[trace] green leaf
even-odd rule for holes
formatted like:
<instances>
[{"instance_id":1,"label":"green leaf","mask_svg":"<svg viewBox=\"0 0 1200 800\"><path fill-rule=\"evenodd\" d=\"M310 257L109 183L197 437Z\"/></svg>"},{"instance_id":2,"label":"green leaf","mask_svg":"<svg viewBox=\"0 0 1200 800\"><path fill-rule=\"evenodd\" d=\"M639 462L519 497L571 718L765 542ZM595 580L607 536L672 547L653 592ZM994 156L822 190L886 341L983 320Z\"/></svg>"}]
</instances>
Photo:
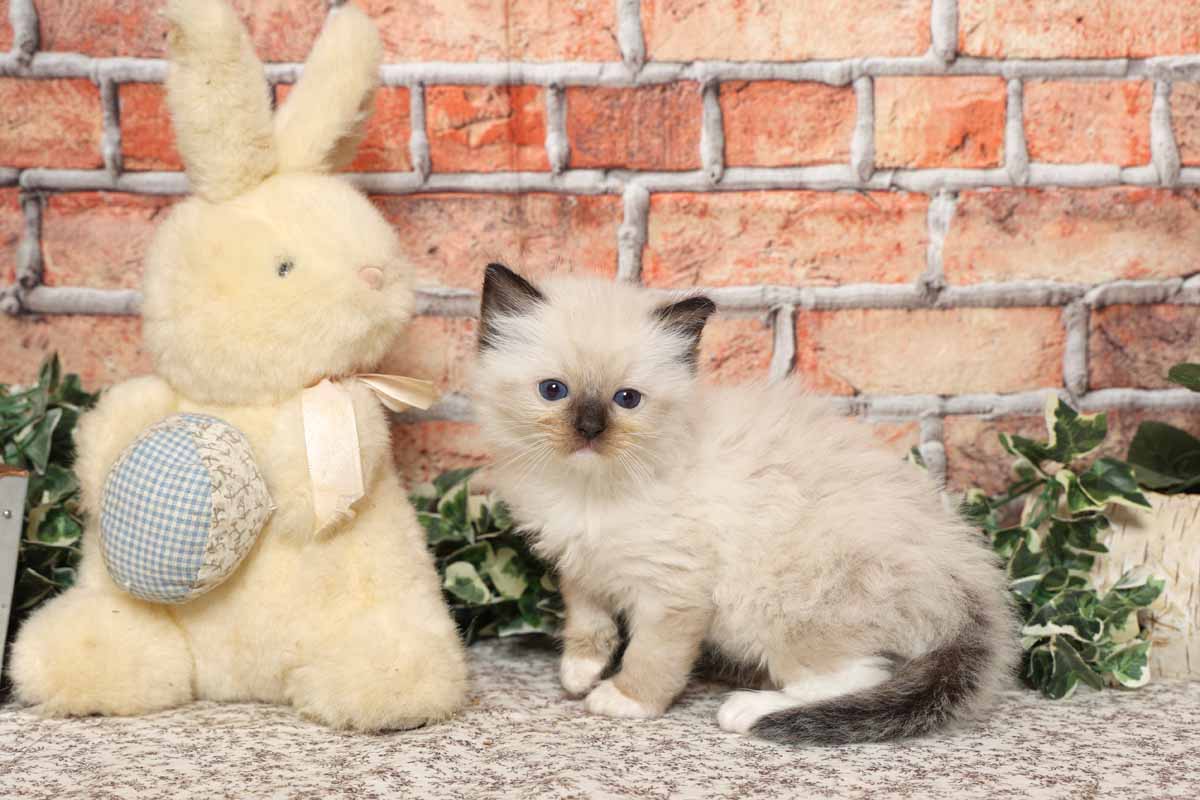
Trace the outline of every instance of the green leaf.
<instances>
[{"instance_id":1,"label":"green leaf","mask_svg":"<svg viewBox=\"0 0 1200 800\"><path fill-rule=\"evenodd\" d=\"M1060 637L1056 637L1053 644L1055 655L1055 671L1068 671L1078 679L1082 681L1092 688L1098 690L1104 686L1102 677L1093 670L1082 658L1072 643Z\"/></svg>"},{"instance_id":2,"label":"green leaf","mask_svg":"<svg viewBox=\"0 0 1200 800\"><path fill-rule=\"evenodd\" d=\"M488 588L472 564L465 561L457 561L446 566L443 586L454 596L470 604L479 605L491 602L493 598Z\"/></svg>"},{"instance_id":3,"label":"green leaf","mask_svg":"<svg viewBox=\"0 0 1200 800\"><path fill-rule=\"evenodd\" d=\"M1058 397L1052 395L1048 400L1046 408L1046 419L1050 437L1046 447L1047 455L1051 460L1064 464L1094 451L1103 441L1107 434L1107 424L1106 415L1102 413L1081 415Z\"/></svg>"},{"instance_id":4,"label":"green leaf","mask_svg":"<svg viewBox=\"0 0 1200 800\"><path fill-rule=\"evenodd\" d=\"M485 566L487 576L501 596L510 599L518 599L523 595L528 585L519 563L516 551L510 548L502 548L496 551L494 559Z\"/></svg>"},{"instance_id":5,"label":"green leaf","mask_svg":"<svg viewBox=\"0 0 1200 800\"><path fill-rule=\"evenodd\" d=\"M43 395L51 395L55 393L59 385L61 377L61 366L57 353L53 353L50 357L45 360L39 368L38 387Z\"/></svg>"},{"instance_id":6,"label":"green leaf","mask_svg":"<svg viewBox=\"0 0 1200 800\"><path fill-rule=\"evenodd\" d=\"M83 532L82 524L62 506L57 506L49 509L33 534L36 541L42 544L59 547L76 545L79 541Z\"/></svg>"},{"instance_id":7,"label":"green leaf","mask_svg":"<svg viewBox=\"0 0 1200 800\"><path fill-rule=\"evenodd\" d=\"M467 541L462 528L452 525L438 514L423 512L417 512L417 518L425 530L428 544L434 546L447 542L460 542Z\"/></svg>"},{"instance_id":8,"label":"green leaf","mask_svg":"<svg viewBox=\"0 0 1200 800\"><path fill-rule=\"evenodd\" d=\"M438 495L441 496L446 494L454 487L467 481L479 469L475 467L470 468L454 469L443 473L434 479L433 484Z\"/></svg>"},{"instance_id":9,"label":"green leaf","mask_svg":"<svg viewBox=\"0 0 1200 800\"><path fill-rule=\"evenodd\" d=\"M1150 503L1138 488L1136 480L1129 465L1111 458L1101 458L1094 462L1086 472L1079 476L1079 484L1088 497L1098 504L1116 503L1133 507L1150 508Z\"/></svg>"},{"instance_id":10,"label":"green leaf","mask_svg":"<svg viewBox=\"0 0 1200 800\"><path fill-rule=\"evenodd\" d=\"M45 473L50 457L52 438L62 416L62 409L55 408L47 411L43 418L31 429L29 433L20 444L21 449L29 465L39 474Z\"/></svg>"},{"instance_id":11,"label":"green leaf","mask_svg":"<svg viewBox=\"0 0 1200 800\"><path fill-rule=\"evenodd\" d=\"M1200 441L1188 433L1165 423L1153 421L1142 422L1129 446L1127 461L1133 466L1137 482L1147 488L1160 491L1180 490L1200 484Z\"/></svg>"},{"instance_id":12,"label":"green leaf","mask_svg":"<svg viewBox=\"0 0 1200 800\"><path fill-rule=\"evenodd\" d=\"M1181 363L1170 368L1167 375L1168 380L1178 385L1183 386L1193 391L1200 391L1200 364L1190 363Z\"/></svg>"},{"instance_id":13,"label":"green leaf","mask_svg":"<svg viewBox=\"0 0 1200 800\"><path fill-rule=\"evenodd\" d=\"M1128 688L1138 688L1149 682L1150 678L1149 658L1152 642L1148 640L1136 640L1116 650L1097 665L1099 671L1121 685Z\"/></svg>"}]
</instances>

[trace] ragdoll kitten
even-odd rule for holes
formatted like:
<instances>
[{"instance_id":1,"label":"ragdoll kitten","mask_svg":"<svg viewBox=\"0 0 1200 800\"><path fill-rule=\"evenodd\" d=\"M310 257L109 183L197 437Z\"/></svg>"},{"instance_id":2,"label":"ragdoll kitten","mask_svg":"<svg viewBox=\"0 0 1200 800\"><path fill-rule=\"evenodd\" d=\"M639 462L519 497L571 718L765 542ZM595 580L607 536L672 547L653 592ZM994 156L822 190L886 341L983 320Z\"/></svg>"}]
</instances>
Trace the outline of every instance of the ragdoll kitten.
<instances>
[{"instance_id":1,"label":"ragdoll kitten","mask_svg":"<svg viewBox=\"0 0 1200 800\"><path fill-rule=\"evenodd\" d=\"M561 684L596 714L641 718L661 715L681 691L703 647L768 691L733 692L721 706L717 720L723 729L786 741L827 743L877 741L919 734L979 711L1010 676L1018 651L1003 575L975 531L942 505L936 488L919 470L875 446L862 425L837 414L790 382L721 388L703 385L696 377L699 340L714 303L696 296L665 304L649 291L605 281L561 278L536 287L501 265L490 265L483 286L475 401L482 428L496 454L495 485L539 554L556 564L567 609ZM618 645L617 615L625 619L631 636L615 676L600 680Z\"/></svg>"}]
</instances>

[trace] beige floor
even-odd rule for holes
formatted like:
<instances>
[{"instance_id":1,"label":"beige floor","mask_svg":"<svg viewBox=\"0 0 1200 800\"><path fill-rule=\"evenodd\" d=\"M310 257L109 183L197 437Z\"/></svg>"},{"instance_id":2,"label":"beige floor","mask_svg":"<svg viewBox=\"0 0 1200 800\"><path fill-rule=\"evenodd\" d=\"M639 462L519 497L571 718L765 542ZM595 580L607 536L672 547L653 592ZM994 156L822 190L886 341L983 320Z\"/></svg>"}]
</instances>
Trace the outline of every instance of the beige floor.
<instances>
[{"instance_id":1,"label":"beige floor","mask_svg":"<svg viewBox=\"0 0 1200 800\"><path fill-rule=\"evenodd\" d=\"M1160 682L1140 691L1086 694L1056 704L1019 689L1010 693L987 725L930 739L887 745L802 749L785 747L724 733L713 722L721 688L696 684L665 719L646 722L615 721L584 715L579 703L564 700L556 685L553 653L507 641L472 648L477 693L469 709L454 722L417 731L376 736L341 735L304 721L284 707L201 704L140 719L42 720L12 708L0 709L0 798L362 798L818 798L1114 798L1143 800L1200 798L1200 683Z\"/></svg>"}]
</instances>

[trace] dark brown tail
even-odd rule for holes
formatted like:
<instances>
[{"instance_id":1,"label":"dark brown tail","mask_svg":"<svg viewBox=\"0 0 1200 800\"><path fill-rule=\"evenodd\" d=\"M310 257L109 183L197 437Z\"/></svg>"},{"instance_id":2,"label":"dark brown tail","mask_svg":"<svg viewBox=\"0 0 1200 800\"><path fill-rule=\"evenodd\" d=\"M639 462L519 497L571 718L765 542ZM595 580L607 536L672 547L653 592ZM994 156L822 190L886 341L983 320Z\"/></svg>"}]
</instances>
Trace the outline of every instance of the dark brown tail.
<instances>
[{"instance_id":1,"label":"dark brown tail","mask_svg":"<svg viewBox=\"0 0 1200 800\"><path fill-rule=\"evenodd\" d=\"M881 684L861 692L808 705L774 712L759 719L752 728L752 733L767 739L783 742L813 744L842 744L884 741L921 735L940 728L970 708L997 669L1002 669L992 637L992 626L975 624L963 631L956 640L917 658L899 663L893 676Z\"/></svg>"}]
</instances>

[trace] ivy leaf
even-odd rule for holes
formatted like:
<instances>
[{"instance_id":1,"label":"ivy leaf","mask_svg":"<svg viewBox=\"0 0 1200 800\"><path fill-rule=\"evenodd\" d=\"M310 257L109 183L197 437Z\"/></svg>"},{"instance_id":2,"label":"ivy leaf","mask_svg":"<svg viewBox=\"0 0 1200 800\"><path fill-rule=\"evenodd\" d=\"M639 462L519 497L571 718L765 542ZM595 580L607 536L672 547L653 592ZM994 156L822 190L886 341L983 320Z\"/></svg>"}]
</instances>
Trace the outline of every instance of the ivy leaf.
<instances>
[{"instance_id":1,"label":"ivy leaf","mask_svg":"<svg viewBox=\"0 0 1200 800\"><path fill-rule=\"evenodd\" d=\"M1086 472L1079 476L1079 484L1088 497L1098 504L1116 503L1133 507L1151 508L1151 504L1139 490L1131 468L1127 464L1111 458L1101 458L1094 462Z\"/></svg>"},{"instance_id":2,"label":"ivy leaf","mask_svg":"<svg viewBox=\"0 0 1200 800\"><path fill-rule=\"evenodd\" d=\"M445 472L436 477L433 482L434 487L436 492L439 497L449 494L452 488L467 481L478 469L474 467L450 470Z\"/></svg>"},{"instance_id":3,"label":"ivy leaf","mask_svg":"<svg viewBox=\"0 0 1200 800\"><path fill-rule=\"evenodd\" d=\"M457 561L446 567L443 585L447 591L465 602L477 605L490 602L492 598L491 593L473 565L465 561Z\"/></svg>"},{"instance_id":4,"label":"ivy leaf","mask_svg":"<svg viewBox=\"0 0 1200 800\"><path fill-rule=\"evenodd\" d=\"M1200 485L1200 441L1188 433L1165 423L1153 421L1142 422L1129 446L1127 461L1133 466L1137 482L1147 488L1160 491L1181 491Z\"/></svg>"},{"instance_id":5,"label":"ivy leaf","mask_svg":"<svg viewBox=\"0 0 1200 800\"><path fill-rule=\"evenodd\" d=\"M1137 688L1145 685L1150 679L1149 656L1152 645L1150 640L1136 640L1116 650L1099 663L1098 669L1101 673L1110 676L1114 681L1127 688Z\"/></svg>"},{"instance_id":6,"label":"ivy leaf","mask_svg":"<svg viewBox=\"0 0 1200 800\"><path fill-rule=\"evenodd\" d=\"M58 408L48 410L39 422L33 426L24 437L18 437L21 450L28 463L37 474L43 474L49 462L54 432L62 417L62 410Z\"/></svg>"},{"instance_id":7,"label":"ivy leaf","mask_svg":"<svg viewBox=\"0 0 1200 800\"><path fill-rule=\"evenodd\" d=\"M36 541L42 544L58 547L72 546L78 543L83 533L82 524L62 505L50 508L32 534Z\"/></svg>"},{"instance_id":8,"label":"ivy leaf","mask_svg":"<svg viewBox=\"0 0 1200 800\"><path fill-rule=\"evenodd\" d=\"M1051 396L1048 400L1046 408L1046 419L1050 437L1046 448L1048 457L1052 460L1064 464L1090 453L1100 446L1107 435L1107 422L1105 413L1080 414L1056 396Z\"/></svg>"},{"instance_id":9,"label":"ivy leaf","mask_svg":"<svg viewBox=\"0 0 1200 800\"><path fill-rule=\"evenodd\" d=\"M1190 363L1181 363L1170 368L1167 375L1168 380L1178 385L1183 386L1193 391L1200 391L1200 364Z\"/></svg>"},{"instance_id":10,"label":"ivy leaf","mask_svg":"<svg viewBox=\"0 0 1200 800\"><path fill-rule=\"evenodd\" d=\"M507 599L518 599L523 595L528 585L519 563L516 551L510 548L502 548L496 551L494 559L485 566L486 573L501 596Z\"/></svg>"}]
</instances>

